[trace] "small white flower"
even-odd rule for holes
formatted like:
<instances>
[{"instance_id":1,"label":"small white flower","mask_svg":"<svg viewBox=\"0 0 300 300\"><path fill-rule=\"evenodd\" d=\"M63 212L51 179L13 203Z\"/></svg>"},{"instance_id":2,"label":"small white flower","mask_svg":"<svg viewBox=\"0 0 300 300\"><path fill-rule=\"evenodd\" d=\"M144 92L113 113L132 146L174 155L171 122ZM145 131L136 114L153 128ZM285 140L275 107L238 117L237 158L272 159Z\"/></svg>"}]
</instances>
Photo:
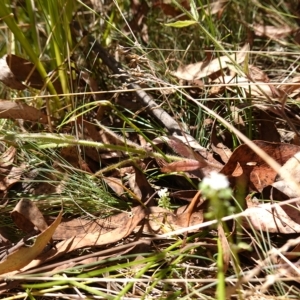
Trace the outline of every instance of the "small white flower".
<instances>
[{"instance_id":1,"label":"small white flower","mask_svg":"<svg viewBox=\"0 0 300 300\"><path fill-rule=\"evenodd\" d=\"M229 186L229 182L226 176L215 171L212 171L207 178L205 176L201 183L201 186L209 187L210 188L217 191L228 188Z\"/></svg>"},{"instance_id":2,"label":"small white flower","mask_svg":"<svg viewBox=\"0 0 300 300\"><path fill-rule=\"evenodd\" d=\"M158 191L158 195L160 198L167 197L169 196L168 189L166 188L164 188Z\"/></svg>"}]
</instances>

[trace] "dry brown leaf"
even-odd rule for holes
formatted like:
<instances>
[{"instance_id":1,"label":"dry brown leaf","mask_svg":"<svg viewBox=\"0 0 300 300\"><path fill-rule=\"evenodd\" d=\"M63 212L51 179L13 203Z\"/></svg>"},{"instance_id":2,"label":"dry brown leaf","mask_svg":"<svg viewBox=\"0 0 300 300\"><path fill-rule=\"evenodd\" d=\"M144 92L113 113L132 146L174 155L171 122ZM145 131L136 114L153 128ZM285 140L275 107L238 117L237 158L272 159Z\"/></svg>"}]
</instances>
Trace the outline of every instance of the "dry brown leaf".
<instances>
[{"instance_id":1,"label":"dry brown leaf","mask_svg":"<svg viewBox=\"0 0 300 300\"><path fill-rule=\"evenodd\" d=\"M213 124L213 126L211 134L211 138L210 143L211 141L211 147L214 152L218 154L224 163L227 163L232 154L232 151L226 146L225 146L221 140L217 135L216 128L217 123L216 120Z\"/></svg>"},{"instance_id":2,"label":"dry brown leaf","mask_svg":"<svg viewBox=\"0 0 300 300\"><path fill-rule=\"evenodd\" d=\"M229 160L226 164L221 171L224 175L229 176L239 176L242 172L244 176L250 180L250 186L253 190L262 192L263 188L274 183L277 173L264 162L264 160L251 150L248 146L244 144L235 149ZM295 145L280 143L273 143L257 140L258 141L252 141L280 164L282 165L290 158L296 153L300 151L300 147Z\"/></svg>"},{"instance_id":3,"label":"dry brown leaf","mask_svg":"<svg viewBox=\"0 0 300 300\"><path fill-rule=\"evenodd\" d=\"M0 160L0 168L8 168L6 167L11 166L14 160L16 152L16 148L12 146L11 146L1 155Z\"/></svg>"},{"instance_id":4,"label":"dry brown leaf","mask_svg":"<svg viewBox=\"0 0 300 300\"><path fill-rule=\"evenodd\" d=\"M208 63L201 62L187 65L188 66L179 67L177 71L171 74L179 79L191 81L205 77L210 76L210 75L228 67L231 64L231 59L234 61L238 64L243 62L249 49L249 45L247 43L238 53L230 55L231 58L227 56L223 56L214 59Z\"/></svg>"},{"instance_id":5,"label":"dry brown leaf","mask_svg":"<svg viewBox=\"0 0 300 300\"><path fill-rule=\"evenodd\" d=\"M180 199L188 201L192 201L192 200L194 197L196 192L194 191L196 190L181 190L174 192L170 193L170 195L173 199L174 198Z\"/></svg>"},{"instance_id":6,"label":"dry brown leaf","mask_svg":"<svg viewBox=\"0 0 300 300\"><path fill-rule=\"evenodd\" d=\"M283 170L288 173L293 177L296 182L300 183L300 152L298 152L288 160L281 168ZM300 190L298 189L294 189L291 185L290 187L289 183L283 180L280 180L280 178L275 178L278 180L271 185L286 195L291 198L295 198L300 196Z\"/></svg>"},{"instance_id":7,"label":"dry brown leaf","mask_svg":"<svg viewBox=\"0 0 300 300\"><path fill-rule=\"evenodd\" d=\"M182 13L182 11L176 6L170 2L162 0L157 0L153 3L153 7L157 7L161 9L165 15L169 15L170 16L175 17ZM182 7L189 11L190 9L190 5L189 1L185 0L180 0L179 2Z\"/></svg>"},{"instance_id":8,"label":"dry brown leaf","mask_svg":"<svg viewBox=\"0 0 300 300\"><path fill-rule=\"evenodd\" d=\"M48 123L48 119L46 115L39 110L33 107L26 105L25 103L9 101L4 100L0 100L0 118L13 119L13 120L20 119L37 122L41 123L46 124Z\"/></svg>"},{"instance_id":9,"label":"dry brown leaf","mask_svg":"<svg viewBox=\"0 0 300 300\"><path fill-rule=\"evenodd\" d=\"M122 180L118 178L112 177L102 177L102 178L107 185L119 196L122 196L124 193L124 188Z\"/></svg>"},{"instance_id":10,"label":"dry brown leaf","mask_svg":"<svg viewBox=\"0 0 300 300\"><path fill-rule=\"evenodd\" d=\"M249 73L248 75L251 80L255 82L256 81L264 82L266 83L270 82L270 80L266 73L262 70L259 68L255 66L250 64L248 68L249 69Z\"/></svg>"},{"instance_id":11,"label":"dry brown leaf","mask_svg":"<svg viewBox=\"0 0 300 300\"><path fill-rule=\"evenodd\" d=\"M43 215L38 208L35 203L31 201L28 199L21 199L13 210L11 214L11 216L14 222L18 227L20 229L25 232L30 233L34 228L35 227L42 232L43 231L48 227Z\"/></svg>"},{"instance_id":12,"label":"dry brown leaf","mask_svg":"<svg viewBox=\"0 0 300 300\"><path fill-rule=\"evenodd\" d=\"M195 160L189 159L191 160L186 160L175 162L171 162L173 163L166 164L161 168L161 172L165 173L178 172L184 172L198 170L202 168L208 164L202 164L204 163L197 161L199 160Z\"/></svg>"},{"instance_id":13,"label":"dry brown leaf","mask_svg":"<svg viewBox=\"0 0 300 300\"><path fill-rule=\"evenodd\" d=\"M289 234L294 233L300 233L300 224L293 221L281 206L275 204L275 207L271 208L271 204L263 204L248 208L244 211L247 216L243 220L243 225L247 228L253 228L256 230L261 231L259 230L275 233Z\"/></svg>"},{"instance_id":14,"label":"dry brown leaf","mask_svg":"<svg viewBox=\"0 0 300 300\"><path fill-rule=\"evenodd\" d=\"M279 27L268 25L254 24L253 27L254 31L257 36L263 36L267 37L271 39L281 39L291 35L295 30L287 25L280 25L280 27Z\"/></svg>"},{"instance_id":15,"label":"dry brown leaf","mask_svg":"<svg viewBox=\"0 0 300 300\"><path fill-rule=\"evenodd\" d=\"M105 219L101 219L94 221L87 220L81 219L76 219L61 223L54 234L53 239L59 240L64 239L70 238L74 236L82 236L88 233L90 233L101 236L105 235L109 235L115 230L120 231L120 235L125 234L125 229L130 223L138 221L141 218L145 216L145 213L141 207L134 207L131 212L123 212L119 214L109 217ZM116 235L112 234L112 236L107 239L107 244L112 243L110 240L116 239ZM122 234L122 230L124 231Z\"/></svg>"},{"instance_id":16,"label":"dry brown leaf","mask_svg":"<svg viewBox=\"0 0 300 300\"><path fill-rule=\"evenodd\" d=\"M166 141L171 149L176 153L185 158L196 160L203 164L203 167L207 165L207 161L197 152L189 145L187 145L175 136L172 136L167 140Z\"/></svg>"},{"instance_id":17,"label":"dry brown leaf","mask_svg":"<svg viewBox=\"0 0 300 300\"><path fill-rule=\"evenodd\" d=\"M152 187L149 183L145 175L139 168L135 167L134 168L134 174L131 175L128 181L130 187L133 192L142 202L146 202L154 193L154 189Z\"/></svg>"},{"instance_id":18,"label":"dry brown leaf","mask_svg":"<svg viewBox=\"0 0 300 300\"><path fill-rule=\"evenodd\" d=\"M44 81L40 74L37 70L34 64L27 60L12 54L3 56L0 60L0 80L7 86L13 89L23 90L29 86L38 89L42 89L45 85ZM58 93L62 93L62 89L59 81L54 81L53 85Z\"/></svg>"},{"instance_id":19,"label":"dry brown leaf","mask_svg":"<svg viewBox=\"0 0 300 300\"><path fill-rule=\"evenodd\" d=\"M7 175L7 176L0 180L0 191L6 191L16 183L19 182L20 179L22 174L24 173L24 169L21 167L12 167Z\"/></svg>"},{"instance_id":20,"label":"dry brown leaf","mask_svg":"<svg viewBox=\"0 0 300 300\"><path fill-rule=\"evenodd\" d=\"M253 96L262 96L267 95L267 96L276 98L280 97L284 94L283 93L280 89L276 89L276 88L273 84L260 81L251 82L250 80L244 77L241 77L225 75L220 77L213 81L217 84L219 83L222 84L228 84L227 89L228 89L232 90L232 86L233 86L244 89L246 93L250 94ZM211 89L211 93L215 94L218 87L214 87Z\"/></svg>"},{"instance_id":21,"label":"dry brown leaf","mask_svg":"<svg viewBox=\"0 0 300 300\"><path fill-rule=\"evenodd\" d=\"M21 83L15 76L11 70L8 64L7 63L7 59L6 61L7 56L5 56L0 59L0 70L1 68L0 76L0 81L1 81L7 86L13 89L22 90L23 90L27 87Z\"/></svg>"},{"instance_id":22,"label":"dry brown leaf","mask_svg":"<svg viewBox=\"0 0 300 300\"><path fill-rule=\"evenodd\" d=\"M40 89L44 86L44 82L41 76L37 70L34 64L27 60L15 55L10 54L5 56L5 58L7 65L14 76L20 83L25 82L25 85L31 86L31 87Z\"/></svg>"},{"instance_id":23,"label":"dry brown leaf","mask_svg":"<svg viewBox=\"0 0 300 300\"><path fill-rule=\"evenodd\" d=\"M50 240L53 234L60 222L62 217L62 210L58 216L52 224L44 231L37 236L35 242L32 246L22 246L14 252L8 255L4 261L0 263L0 274L5 274L13 271L17 271L26 266L42 252Z\"/></svg>"},{"instance_id":24,"label":"dry brown leaf","mask_svg":"<svg viewBox=\"0 0 300 300\"><path fill-rule=\"evenodd\" d=\"M55 248L53 248L48 251L41 254L27 266L21 270L24 271L37 266L46 261L52 260L72 251L85 247L99 246L114 243L128 236L137 226L141 221L145 219L145 212L143 207L134 207L130 213L122 213L118 215L115 221L120 223L115 223L110 227L109 218L100 226L96 222L92 223L93 230L86 231L87 228L84 228L81 223L77 228L71 228L62 224L58 228L53 237L53 239L64 238L64 240L58 243ZM105 224L111 229L105 228ZM68 238L67 236L72 236Z\"/></svg>"}]
</instances>

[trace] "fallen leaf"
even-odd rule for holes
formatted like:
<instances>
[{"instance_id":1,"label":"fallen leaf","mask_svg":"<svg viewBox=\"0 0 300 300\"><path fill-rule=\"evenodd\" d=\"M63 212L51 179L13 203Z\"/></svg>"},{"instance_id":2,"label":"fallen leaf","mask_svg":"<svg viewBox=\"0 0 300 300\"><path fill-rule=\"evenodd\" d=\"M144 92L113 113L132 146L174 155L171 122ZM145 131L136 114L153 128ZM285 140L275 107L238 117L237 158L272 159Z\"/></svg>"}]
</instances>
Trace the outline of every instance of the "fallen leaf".
<instances>
[{"instance_id":1,"label":"fallen leaf","mask_svg":"<svg viewBox=\"0 0 300 300\"><path fill-rule=\"evenodd\" d=\"M17 102L2 100L0 100L0 118L13 119L13 120L20 119L37 122L45 124L49 123L48 122L48 116L39 110L33 107L21 102ZM0 61L1 63L1 58Z\"/></svg>"},{"instance_id":2,"label":"fallen leaf","mask_svg":"<svg viewBox=\"0 0 300 300\"><path fill-rule=\"evenodd\" d=\"M41 254L22 270L23 271L30 269L37 266L46 261L52 260L72 251L85 247L99 246L114 243L128 236L137 226L141 221L145 219L145 212L143 207L134 207L131 212L127 212L114 216L117 223L111 224L108 217L104 222L97 224L97 222L92 222L92 225L90 229L82 226L87 220L78 220L80 225L76 228L71 228L74 226L67 226L64 224L59 225L57 233L56 231L52 239L63 238L64 240L56 244L56 248L52 248L48 251ZM81 221L83 221L81 225Z\"/></svg>"},{"instance_id":3,"label":"fallen leaf","mask_svg":"<svg viewBox=\"0 0 300 300\"><path fill-rule=\"evenodd\" d=\"M12 146L11 146L1 155L0 160L0 168L6 168L12 165L15 158L16 152L16 148Z\"/></svg>"},{"instance_id":4,"label":"fallen leaf","mask_svg":"<svg viewBox=\"0 0 300 300\"><path fill-rule=\"evenodd\" d=\"M247 43L238 53L230 55L230 57L226 56L222 56L214 59L207 63L202 62L186 65L188 66L179 67L177 71L171 74L179 79L191 81L205 77L210 76L210 75L228 67L228 65L234 61L237 65L243 62L246 56L249 49L249 45Z\"/></svg>"},{"instance_id":5,"label":"fallen leaf","mask_svg":"<svg viewBox=\"0 0 300 300\"><path fill-rule=\"evenodd\" d=\"M23 246L18 249L14 252L8 255L4 261L0 263L0 274L3 274L19 270L27 265L41 253L51 239L52 236L60 222L62 217L62 211L61 211L55 221L44 231L39 234L36 238L35 243L31 246Z\"/></svg>"},{"instance_id":6,"label":"fallen leaf","mask_svg":"<svg viewBox=\"0 0 300 300\"><path fill-rule=\"evenodd\" d=\"M247 78L241 76L229 75L225 75L220 77L219 77L213 81L216 84L227 84L229 85L225 88L232 90L233 91L232 87L236 87L241 88L247 93L250 95L255 96L262 96L266 95L270 97L277 98L281 97L283 95L283 91L280 91L282 90L276 88L272 83L268 83L261 81L251 81ZM219 87L218 86L211 89L211 93L216 94L216 88L219 89Z\"/></svg>"},{"instance_id":7,"label":"fallen leaf","mask_svg":"<svg viewBox=\"0 0 300 300\"><path fill-rule=\"evenodd\" d=\"M134 168L134 174L131 175L128 181L130 187L134 194L144 203L154 194L154 190L153 188L148 181L145 175L139 168L135 167Z\"/></svg>"},{"instance_id":8,"label":"fallen leaf","mask_svg":"<svg viewBox=\"0 0 300 300\"><path fill-rule=\"evenodd\" d=\"M247 228L252 228L259 231L263 231L273 233L289 234L296 233L300 233L300 224L295 222L290 218L282 207L278 205L272 208L270 203L266 204L262 204L254 207L247 208L244 212L246 216L243 219L243 225Z\"/></svg>"},{"instance_id":9,"label":"fallen leaf","mask_svg":"<svg viewBox=\"0 0 300 300\"><path fill-rule=\"evenodd\" d=\"M46 86L44 81L40 74L33 63L25 59L15 55L11 54L3 56L0 60L0 80L7 86L13 89L20 90L24 90L29 86L37 89L41 89ZM60 82L57 80L52 82L54 87L58 93L62 93L62 88ZM49 75L51 80L52 80L51 72L53 74L51 71L48 75Z\"/></svg>"},{"instance_id":10,"label":"fallen leaf","mask_svg":"<svg viewBox=\"0 0 300 300\"><path fill-rule=\"evenodd\" d=\"M275 180L277 173L265 163L265 161L254 152L250 148L248 145L244 144L235 149L230 158L226 164L220 172L227 176L231 176L236 177L243 173L250 181L250 188L256 191L262 191L264 187L268 186L275 182ZM290 158L296 153L300 151L300 147L295 145L280 143L272 143L258 140L252 141L263 150L270 156L280 164L282 165Z\"/></svg>"},{"instance_id":11,"label":"fallen leaf","mask_svg":"<svg viewBox=\"0 0 300 300\"><path fill-rule=\"evenodd\" d=\"M211 135L210 134L211 140L210 138L211 146L212 150L220 156L221 160L225 163L227 163L232 154L232 151L226 146L225 146L221 140L217 135L216 128L217 123L216 120L213 124Z\"/></svg>"},{"instance_id":12,"label":"fallen leaf","mask_svg":"<svg viewBox=\"0 0 300 300\"><path fill-rule=\"evenodd\" d=\"M290 158L281 168L281 170L283 170L288 173L293 177L296 182L300 183L300 152L298 152ZM291 198L295 198L300 196L300 190L296 189L289 185L289 183L283 180L280 180L280 178L276 178L276 182L275 182L271 185L286 195Z\"/></svg>"},{"instance_id":13,"label":"fallen leaf","mask_svg":"<svg viewBox=\"0 0 300 300\"><path fill-rule=\"evenodd\" d=\"M4 56L6 61L7 65L16 79L21 83L21 82L25 82L25 85L31 86L31 87L40 89L44 86L44 82L40 74L37 70L34 64L27 60L15 55L11 54Z\"/></svg>"},{"instance_id":14,"label":"fallen leaf","mask_svg":"<svg viewBox=\"0 0 300 300\"><path fill-rule=\"evenodd\" d=\"M271 39L282 39L288 36L291 36L295 30L296 29L294 29L287 25L283 25L277 26L267 25L255 24L253 25L254 33L258 36L262 36L267 37Z\"/></svg>"},{"instance_id":15,"label":"fallen leaf","mask_svg":"<svg viewBox=\"0 0 300 300\"><path fill-rule=\"evenodd\" d=\"M175 17L182 13L182 11L173 4L165 3L166 2L162 0L158 0L153 3L153 7L157 7L161 10L162 10L165 15L169 15L170 16ZM179 2L181 6L188 10L189 12L190 8L190 4L189 1L185 0L180 0Z\"/></svg>"},{"instance_id":16,"label":"fallen leaf","mask_svg":"<svg viewBox=\"0 0 300 300\"><path fill-rule=\"evenodd\" d=\"M189 159L196 160L203 164L203 166L206 166L207 164L206 160L197 152L189 145L187 145L175 136L172 136L167 140L166 141L169 146L173 151L181 156Z\"/></svg>"},{"instance_id":17,"label":"fallen leaf","mask_svg":"<svg viewBox=\"0 0 300 300\"><path fill-rule=\"evenodd\" d=\"M8 64L7 63L7 59L6 61L7 56L5 56L0 59L0 71L1 69L0 76L0 81L1 81L7 86L13 89L22 90L23 90L27 87L23 84L17 79L11 70Z\"/></svg>"},{"instance_id":18,"label":"fallen leaf","mask_svg":"<svg viewBox=\"0 0 300 300\"><path fill-rule=\"evenodd\" d=\"M64 222L64 221L60 224L55 233L52 239L59 240L66 239L75 236L83 236L88 233L90 233L101 236L105 235L107 236L115 230L120 231L120 235L125 234L125 228L129 226L131 222L136 222L144 217L145 213L140 206L133 208L131 212L123 212L119 214L114 215L104 219L99 219L94 221L81 219L76 219ZM108 244L117 237L113 233L107 240Z\"/></svg>"},{"instance_id":19,"label":"fallen leaf","mask_svg":"<svg viewBox=\"0 0 300 300\"><path fill-rule=\"evenodd\" d=\"M103 180L113 191L115 193L119 196L122 196L124 193L124 188L122 180L118 178L112 177L102 177Z\"/></svg>"},{"instance_id":20,"label":"fallen leaf","mask_svg":"<svg viewBox=\"0 0 300 300\"><path fill-rule=\"evenodd\" d=\"M24 172L24 168L20 167L12 167L9 171L9 172L4 178L0 179L0 191L6 191L10 188L16 183L20 181L21 176Z\"/></svg>"},{"instance_id":21,"label":"fallen leaf","mask_svg":"<svg viewBox=\"0 0 300 300\"><path fill-rule=\"evenodd\" d=\"M186 160L174 162L166 164L161 168L161 172L165 173L178 172L184 172L198 170L207 165L208 164L203 164L203 163L196 160L195 160L189 159L191 160Z\"/></svg>"},{"instance_id":22,"label":"fallen leaf","mask_svg":"<svg viewBox=\"0 0 300 300\"><path fill-rule=\"evenodd\" d=\"M21 199L11 213L11 217L16 225L18 226L18 228L25 232L30 233L34 228L35 227L42 232L42 231L46 230L48 226L45 220L43 215L38 208L35 203L28 199Z\"/></svg>"}]
</instances>

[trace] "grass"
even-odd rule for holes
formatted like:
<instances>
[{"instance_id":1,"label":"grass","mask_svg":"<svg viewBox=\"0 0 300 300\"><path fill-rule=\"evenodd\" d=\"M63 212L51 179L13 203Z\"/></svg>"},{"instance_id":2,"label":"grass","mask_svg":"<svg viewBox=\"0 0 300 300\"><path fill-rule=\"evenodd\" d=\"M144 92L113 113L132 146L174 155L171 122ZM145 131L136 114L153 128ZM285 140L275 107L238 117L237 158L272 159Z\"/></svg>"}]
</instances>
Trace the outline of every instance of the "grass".
<instances>
[{"instance_id":1,"label":"grass","mask_svg":"<svg viewBox=\"0 0 300 300\"><path fill-rule=\"evenodd\" d=\"M154 118L145 112L147 108L137 106L134 91L128 91L126 84L121 85L118 75L112 76L106 65L100 60L80 33L86 31L104 46L123 64L124 68L141 87L190 134L204 147L210 147L211 125L216 122L219 136L233 150L243 143L247 143L257 151L251 140L261 139L258 104L268 107L275 105L267 94L260 97L237 86L212 95L210 82L204 77L202 84L183 82L170 74L180 66L230 55L240 49L247 41L252 47L244 64L234 66L241 73L248 73L250 63L262 69L272 81L280 84L297 75L299 46L295 41L292 32L288 37L273 39L259 36L253 37L252 25L259 24L298 27L298 17L293 13L294 1L279 2L270 0L263 3L251 0L229 1L215 12L209 1L192 0L189 7L185 1L173 1L169 4L154 5L152 1L142 1L136 7L132 1L114 1L108 5L105 1L100 11L88 1L62 0L9 2L0 6L0 54L12 53L31 60L44 79L45 87L41 90L12 91L1 85L1 98L22 101L45 111L52 118L48 125L38 127L26 123L22 126L14 121L1 121L1 141L18 148L14 166L23 165L26 171L18 184L8 190L9 203L3 210L4 218L1 226L9 227L16 242L22 236L9 218L9 214L19 199L25 197L34 200L45 215L57 215L63 201L65 218L104 218L143 203L129 182L132 170L123 168L133 165L141 170L144 179L156 192L166 187L168 192L197 189L199 180L176 174L162 174L159 170L159 161L171 162L182 161L179 153L173 153L153 141L168 134L166 129ZM235 191L235 215L223 208L219 217L199 225L196 232L185 228L178 234L161 233L140 241L138 232L115 244L97 249L90 247L70 253L71 258L82 260L97 256L102 258L56 271L57 260L25 274L18 274L12 278L21 282L17 290L13 288L4 293L6 299L52 299L59 297L71 299L85 295L90 299L225 299L227 293L231 293L233 299L250 299L256 295L262 299L298 299L299 284L285 275L279 264L271 260L273 250L289 245L288 238L243 227L239 220L245 206L244 201L249 192L246 186L243 191ZM272 114L278 128L290 130L289 123L298 126L296 115L299 108L298 101L288 96L285 105L289 116ZM231 250L228 270L224 272L224 247L215 226L217 222L224 225L225 235ZM174 209L186 204L171 197L160 202L165 208ZM123 193L114 192L105 177L121 178L119 185ZM230 108L235 107L241 111L244 124L237 122ZM238 228L233 233L225 229L234 219ZM60 81L61 91L54 90L53 77ZM91 136L90 125L95 127L102 137ZM279 166L268 156L267 163L278 171ZM141 143L151 144L155 152L142 147ZM85 169L80 162L85 161L92 170ZM158 205L160 197L154 196L154 203ZM139 246L126 252L130 245ZM148 169L142 167L141 162L149 165ZM100 92L94 93L93 83Z\"/></svg>"}]
</instances>

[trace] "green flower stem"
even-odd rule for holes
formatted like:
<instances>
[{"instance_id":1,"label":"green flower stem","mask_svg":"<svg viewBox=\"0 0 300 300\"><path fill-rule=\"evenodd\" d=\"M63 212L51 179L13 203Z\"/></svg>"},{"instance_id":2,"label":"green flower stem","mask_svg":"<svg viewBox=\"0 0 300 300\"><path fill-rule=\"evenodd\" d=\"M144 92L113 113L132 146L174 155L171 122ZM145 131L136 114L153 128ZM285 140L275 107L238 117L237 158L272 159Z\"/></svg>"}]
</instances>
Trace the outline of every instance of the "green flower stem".
<instances>
[{"instance_id":1,"label":"green flower stem","mask_svg":"<svg viewBox=\"0 0 300 300\"><path fill-rule=\"evenodd\" d=\"M218 300L225 300L226 298L226 294L225 277L223 259L223 251L221 242L219 238L218 238L217 242L218 248L217 268L218 269L217 280L217 288L216 295Z\"/></svg>"}]
</instances>

